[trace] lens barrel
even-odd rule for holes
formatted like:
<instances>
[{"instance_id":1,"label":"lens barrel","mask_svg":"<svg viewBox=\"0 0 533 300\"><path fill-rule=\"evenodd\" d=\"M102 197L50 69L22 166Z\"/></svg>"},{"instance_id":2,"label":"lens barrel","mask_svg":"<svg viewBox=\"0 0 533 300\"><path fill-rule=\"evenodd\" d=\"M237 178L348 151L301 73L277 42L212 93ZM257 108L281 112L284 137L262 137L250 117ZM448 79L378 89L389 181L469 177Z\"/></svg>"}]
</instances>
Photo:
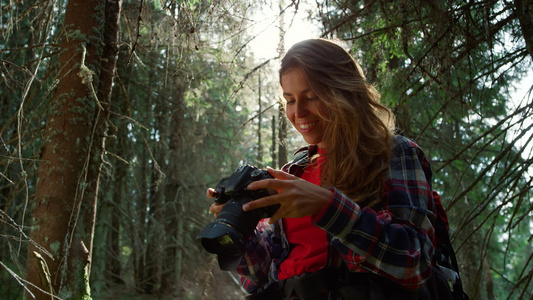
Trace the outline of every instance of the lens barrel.
<instances>
[{"instance_id":1,"label":"lens barrel","mask_svg":"<svg viewBox=\"0 0 533 300\"><path fill-rule=\"evenodd\" d=\"M253 200L268 196L276 193L275 191L266 189L260 190L246 190L247 185L252 182L263 179L272 178L266 170L261 170L255 167L248 165L237 167L236 171L230 177L222 179L217 186L215 195L213 200L218 204L225 204L215 221L207 225L197 237L201 242L205 250L211 253L217 254L220 268L227 271L235 270L238 266L243 256L246 246L246 242L254 232L257 224L261 219L272 216L279 207L279 204L272 206L257 209L245 212L242 208L242 205Z\"/></svg>"}]
</instances>

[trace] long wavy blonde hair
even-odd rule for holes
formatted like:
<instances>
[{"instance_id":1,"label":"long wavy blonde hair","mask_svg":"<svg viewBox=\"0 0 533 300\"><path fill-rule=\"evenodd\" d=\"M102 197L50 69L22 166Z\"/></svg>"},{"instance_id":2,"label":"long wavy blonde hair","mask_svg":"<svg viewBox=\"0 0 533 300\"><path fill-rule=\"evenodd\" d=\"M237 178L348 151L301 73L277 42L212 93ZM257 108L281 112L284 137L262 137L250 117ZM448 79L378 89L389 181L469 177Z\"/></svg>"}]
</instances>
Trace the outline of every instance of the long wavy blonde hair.
<instances>
[{"instance_id":1,"label":"long wavy blonde hair","mask_svg":"<svg viewBox=\"0 0 533 300\"><path fill-rule=\"evenodd\" d=\"M324 109L320 116L329 122L322 140L326 146L326 161L322 169L321 186L334 186L361 206L377 207L383 193L383 174L389 167L391 153L394 124L394 117L389 108L380 103L380 94L366 79L360 66L346 50L332 41L321 39L310 39L295 44L283 58L279 74L280 82L283 75L291 69L300 68L303 72L311 89L324 104Z\"/></svg>"}]
</instances>

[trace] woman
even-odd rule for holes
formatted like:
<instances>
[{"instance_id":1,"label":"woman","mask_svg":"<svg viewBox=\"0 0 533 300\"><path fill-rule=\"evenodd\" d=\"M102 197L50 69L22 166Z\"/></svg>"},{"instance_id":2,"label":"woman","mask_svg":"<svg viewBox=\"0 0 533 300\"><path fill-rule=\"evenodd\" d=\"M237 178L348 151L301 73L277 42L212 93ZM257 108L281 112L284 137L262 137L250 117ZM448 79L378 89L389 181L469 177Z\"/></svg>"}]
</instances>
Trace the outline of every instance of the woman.
<instances>
[{"instance_id":1,"label":"woman","mask_svg":"<svg viewBox=\"0 0 533 300\"><path fill-rule=\"evenodd\" d=\"M394 121L390 110L379 102L380 95L366 80L360 67L344 49L335 43L321 39L312 39L295 44L283 59L279 74L285 100L287 117L309 145L299 151L296 159L281 170L267 169L274 178L254 182L247 187L251 190L269 188L276 190L277 194L252 201L242 207L246 211L279 203L280 207L272 217L259 223L255 235L248 241L245 255L237 271L241 274L243 287L252 294L252 299L277 299L290 296L297 299L402 299L421 299L425 298L424 284L430 275L434 242L433 222L435 218L429 162L422 151L414 142L393 133ZM211 205L211 213L219 214L221 205ZM208 189L208 196L212 197L213 189Z\"/></svg>"}]
</instances>

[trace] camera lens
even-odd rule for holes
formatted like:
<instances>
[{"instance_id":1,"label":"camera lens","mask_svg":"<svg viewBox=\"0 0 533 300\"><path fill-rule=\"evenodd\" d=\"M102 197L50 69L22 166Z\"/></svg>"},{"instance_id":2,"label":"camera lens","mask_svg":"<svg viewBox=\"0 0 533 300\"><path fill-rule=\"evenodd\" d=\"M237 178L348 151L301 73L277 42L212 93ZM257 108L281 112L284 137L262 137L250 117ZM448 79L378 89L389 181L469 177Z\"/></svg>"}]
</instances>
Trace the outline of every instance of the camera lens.
<instances>
[{"instance_id":1,"label":"camera lens","mask_svg":"<svg viewBox=\"0 0 533 300\"><path fill-rule=\"evenodd\" d=\"M207 225L197 238L201 240L203 248L211 253L217 254L220 268L227 271L235 270L238 266L244 254L246 242L254 232L257 224L261 219L272 216L279 207L279 204L246 212L242 211L242 205L256 199L277 193L275 191L267 189L259 190L247 190L246 186L253 181L272 178L267 171L258 169L249 165L238 167L234 173L229 177L222 179L215 190L216 192L213 198L216 204L225 204L215 221Z\"/></svg>"},{"instance_id":2,"label":"camera lens","mask_svg":"<svg viewBox=\"0 0 533 300\"><path fill-rule=\"evenodd\" d=\"M227 256L237 256L243 253L239 246L241 238L239 234L235 235L236 231L232 227L230 224L220 223L210 223L213 225L208 227L211 234L202 238L202 245L208 252L213 253L219 253L223 254Z\"/></svg>"},{"instance_id":3,"label":"camera lens","mask_svg":"<svg viewBox=\"0 0 533 300\"><path fill-rule=\"evenodd\" d=\"M226 203L226 204L214 222L207 225L197 238L201 239L202 245L208 252L217 254L220 267L223 270L233 270L237 267L244 252L245 246L245 241L252 235L256 225L261 218L260 211L243 212L242 208L242 204L250 201L249 197L239 197Z\"/></svg>"}]
</instances>

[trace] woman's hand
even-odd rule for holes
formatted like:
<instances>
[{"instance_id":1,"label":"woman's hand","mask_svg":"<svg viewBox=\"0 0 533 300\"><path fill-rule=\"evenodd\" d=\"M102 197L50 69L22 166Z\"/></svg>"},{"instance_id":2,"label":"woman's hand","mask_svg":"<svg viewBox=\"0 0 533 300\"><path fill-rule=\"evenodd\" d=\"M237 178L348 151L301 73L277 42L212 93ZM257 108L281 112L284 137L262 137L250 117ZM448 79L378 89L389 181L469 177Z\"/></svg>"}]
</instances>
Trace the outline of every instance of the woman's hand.
<instances>
[{"instance_id":1,"label":"woman's hand","mask_svg":"<svg viewBox=\"0 0 533 300\"><path fill-rule=\"evenodd\" d=\"M269 188L277 191L277 194L261 198L247 203L243 206L243 210L247 211L280 203L282 205L270 219L269 223L275 223L281 218L296 218L305 216L316 215L327 205L333 196L333 192L324 188L282 171L267 168L267 171L276 179L265 179L254 182L248 185L248 190L253 190Z\"/></svg>"},{"instance_id":2,"label":"woman's hand","mask_svg":"<svg viewBox=\"0 0 533 300\"><path fill-rule=\"evenodd\" d=\"M224 206L224 204L220 204L214 203L210 206L210 212L214 214L216 218ZM208 198L213 199L215 191L216 190L212 188L208 188L206 195Z\"/></svg>"}]
</instances>

